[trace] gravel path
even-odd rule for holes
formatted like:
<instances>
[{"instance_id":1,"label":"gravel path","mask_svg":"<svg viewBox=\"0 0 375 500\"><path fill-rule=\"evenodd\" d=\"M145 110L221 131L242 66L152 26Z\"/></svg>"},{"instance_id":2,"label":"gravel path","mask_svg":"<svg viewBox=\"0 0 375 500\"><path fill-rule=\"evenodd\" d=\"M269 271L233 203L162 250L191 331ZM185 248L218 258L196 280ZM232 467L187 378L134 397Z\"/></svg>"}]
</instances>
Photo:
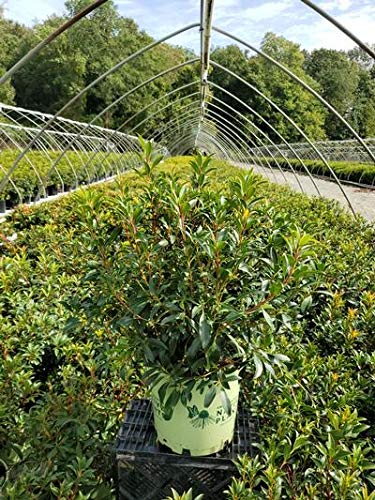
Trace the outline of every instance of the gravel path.
<instances>
[{"instance_id":1,"label":"gravel path","mask_svg":"<svg viewBox=\"0 0 375 500\"><path fill-rule=\"evenodd\" d=\"M287 184L296 191L301 192L300 183L305 193L309 195L319 195L310 178L306 175L296 173L295 175L291 172L284 171L284 176L280 171L263 167L256 165L246 166L242 164L240 166L247 168L253 168L255 172L259 173L266 177L269 181L281 184ZM371 190L352 186L344 185L343 188L355 211L370 221L375 221L375 190ZM320 192L323 197L334 199L340 202L343 207L348 208L348 204L344 196L335 182L325 180L318 178L314 178L315 182L318 187ZM299 182L296 180L296 175Z\"/></svg>"}]
</instances>

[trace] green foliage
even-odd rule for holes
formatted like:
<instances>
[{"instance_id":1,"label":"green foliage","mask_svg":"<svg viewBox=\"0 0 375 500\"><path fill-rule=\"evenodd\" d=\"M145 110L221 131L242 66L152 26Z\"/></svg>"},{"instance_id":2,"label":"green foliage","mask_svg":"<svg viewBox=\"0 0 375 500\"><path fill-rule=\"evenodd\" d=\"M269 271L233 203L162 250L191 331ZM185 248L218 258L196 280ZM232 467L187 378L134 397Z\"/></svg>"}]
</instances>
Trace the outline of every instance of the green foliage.
<instances>
[{"instance_id":1,"label":"green foliage","mask_svg":"<svg viewBox=\"0 0 375 500\"><path fill-rule=\"evenodd\" d=\"M12 182L8 182L0 195L0 199L7 199L11 205L31 200L39 193L43 195L45 189L49 188L56 191L67 190L78 187L79 185L102 179L131 167L134 162L134 154L130 153L123 154L109 153L105 155L105 162L100 153L91 161L90 155L68 150L60 160L60 152L50 150L47 155L40 151L29 151L25 157L20 161L10 178ZM20 151L12 149L5 149L0 152L0 181L5 175L6 171L11 168ZM57 161L56 165L51 172L52 163ZM84 168L85 162L89 162L88 166Z\"/></svg>"},{"instance_id":2,"label":"green foliage","mask_svg":"<svg viewBox=\"0 0 375 500\"><path fill-rule=\"evenodd\" d=\"M321 140L325 138L324 122L326 114L326 110L316 98L299 84L295 82L281 70L276 68L272 63L267 61L262 58L260 62L264 82L263 86L267 89L267 95L303 130L306 135L315 140ZM305 57L299 45L272 33L266 33L261 45L262 51L285 66L306 83L315 90L320 91L319 86L314 79L307 74L304 68L304 61ZM291 142L301 140L300 133L276 111L270 109L267 114L262 114L273 126ZM274 138L280 143L279 137Z\"/></svg>"},{"instance_id":3,"label":"green foliage","mask_svg":"<svg viewBox=\"0 0 375 500\"><path fill-rule=\"evenodd\" d=\"M203 500L204 496L202 494L195 496L193 496L193 491L191 487L187 492L185 492L180 495L177 491L172 488L172 496L171 496L164 500Z\"/></svg>"},{"instance_id":4,"label":"green foliage","mask_svg":"<svg viewBox=\"0 0 375 500\"><path fill-rule=\"evenodd\" d=\"M116 184L104 185L33 208L19 207L0 228L0 356L0 497L9 499L106 498L113 494L111 449L124 408L129 400L146 393L140 375L144 368L133 356L132 343L125 326L119 331L103 318L89 317L84 310L92 301L94 287L102 287L102 283L91 280L103 266L111 266L119 245L125 247L131 240L123 232L130 219L119 218L112 208L131 193L133 197L133 221L138 217L136 207L149 182L145 177L127 172ZM261 321L272 333L261 338L270 338L275 351L290 358L285 363L288 369L254 379L255 365L254 359L243 368L242 393L245 403L260 420L259 453L257 458L242 457L239 461L240 477L232 483L228 497L234 499L292 498L373 499L374 484L375 364L374 350L375 312L375 227L361 219L348 216L335 202L294 193L289 188L254 181L252 176L241 175L242 182L238 182L238 169L212 159L215 170L208 174L209 182L203 189L228 199L234 189L244 208L254 197L262 197L249 210L271 212L286 220L296 220L301 228L320 242L316 247L320 270L317 285L289 301L274 302ZM156 178L163 172L172 174L180 185L191 180L190 158L165 159L154 172ZM72 312L66 308L73 300L81 313L76 321L67 323ZM113 231L117 229L122 235L120 244ZM268 232L273 219L273 214L263 231ZM81 286L84 276L92 287ZM99 304L106 297L97 295Z\"/></svg>"},{"instance_id":5,"label":"green foliage","mask_svg":"<svg viewBox=\"0 0 375 500\"><path fill-rule=\"evenodd\" d=\"M375 181L375 165L368 163L355 163L347 161L329 161L328 163L333 171L339 179L351 181L370 185L374 185ZM271 167L278 168L278 164L282 169L290 169L290 164L295 171L307 172L299 160L295 159L288 159L277 157L263 157L261 158L257 158L257 161ZM304 159L303 162L306 167L311 174L324 175L331 178L332 174L327 166L319 159L316 160Z\"/></svg>"},{"instance_id":6,"label":"green foliage","mask_svg":"<svg viewBox=\"0 0 375 500\"><path fill-rule=\"evenodd\" d=\"M313 51L309 56L307 60L306 67L308 74L312 77L320 84L322 96L343 116L350 121L350 115L352 111L355 100L355 94L358 87L359 79L359 66L348 58L346 54L340 51L322 48ZM325 125L325 129L330 139L343 139L351 136L350 132L335 116L331 111L326 115Z\"/></svg>"},{"instance_id":7,"label":"green foliage","mask_svg":"<svg viewBox=\"0 0 375 500\"><path fill-rule=\"evenodd\" d=\"M17 94L17 105L50 113L54 113L81 90L114 66L127 57L153 42L152 38L139 28L133 20L120 16L113 2L109 1L62 35L18 71L14 78L14 84ZM142 82L168 68L186 60L187 55L184 49L162 44L111 74L89 90L85 95L65 111L64 116L74 119L88 121L119 99L116 106L102 114L95 124L113 128L119 127L133 115L155 99L164 95L178 77L178 72L168 74L133 94L121 99L131 89ZM65 3L69 14L62 16L53 16L33 28L32 36L23 43L23 50L29 50L74 14L90 2L79 0L71 0ZM168 114L162 113L148 125L155 125ZM148 112L142 113L141 120L156 110L152 109ZM171 108L169 114L174 114Z\"/></svg>"},{"instance_id":8,"label":"green foliage","mask_svg":"<svg viewBox=\"0 0 375 500\"><path fill-rule=\"evenodd\" d=\"M325 137L324 127L325 111L323 106L308 92L272 63L259 56L250 57L236 46L230 46L213 50L212 59L236 73L242 78L262 92L284 111L296 124L300 126L309 137L319 140ZM215 68L211 78L216 83L242 100L276 128L288 141L295 141L300 140L300 135L294 127L262 97L255 92L250 92L249 87L223 70ZM318 84L304 71L304 55L299 46L287 40L268 32L262 40L261 50L287 67L316 90L318 90ZM257 126L266 131L273 140L280 143L280 138L265 126L263 121L234 99L228 96L225 92L214 89L214 94L234 108L249 117Z\"/></svg>"},{"instance_id":9,"label":"green foliage","mask_svg":"<svg viewBox=\"0 0 375 500\"><path fill-rule=\"evenodd\" d=\"M112 210L115 215L115 227L108 239L90 239L90 246L96 245L105 265L92 270L82 281L82 287L88 294L84 311L88 318L109 322L114 330L120 330L131 339L136 354L148 367L146 378L152 387L164 382L159 391L166 414L171 415L177 400L187 405L194 387L212 386L204 403L209 406L217 393L223 393L224 402L228 401L226 391L235 371L254 362L256 379L265 371L275 375L274 366L281 366L288 358L275 351L272 340L278 315L277 309L304 294L312 287L317 271L314 261L314 241L287 218L278 216L270 207L262 206L258 197L259 181L252 173L235 177L231 183L231 190L225 196L209 189L208 172L212 172L211 159L198 154L190 163L192 174L188 182L183 183L174 177L163 174L155 175L154 171L161 158L153 153L152 144L141 139L144 166L138 173L148 182L137 194L137 201L129 192L113 200ZM87 218L87 224L82 227L83 233L94 232L93 221Z\"/></svg>"}]
</instances>

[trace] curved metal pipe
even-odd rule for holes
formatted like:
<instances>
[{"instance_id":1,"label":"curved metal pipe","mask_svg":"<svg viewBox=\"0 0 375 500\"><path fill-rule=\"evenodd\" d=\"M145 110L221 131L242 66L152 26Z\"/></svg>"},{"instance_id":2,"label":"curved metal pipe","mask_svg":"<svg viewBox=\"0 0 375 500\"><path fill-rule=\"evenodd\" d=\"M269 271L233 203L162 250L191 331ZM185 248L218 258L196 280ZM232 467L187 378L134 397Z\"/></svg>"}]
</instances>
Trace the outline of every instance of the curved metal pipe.
<instances>
[{"instance_id":1,"label":"curved metal pipe","mask_svg":"<svg viewBox=\"0 0 375 500\"><path fill-rule=\"evenodd\" d=\"M369 55L375 60L375 52L348 29L331 16L324 10L309 0L300 0L305 4L327 20L345 34L352 40Z\"/></svg>"},{"instance_id":2,"label":"curved metal pipe","mask_svg":"<svg viewBox=\"0 0 375 500\"><path fill-rule=\"evenodd\" d=\"M325 165L329 170L334 178L350 209L355 216L356 214L353 207L338 178L321 153L312 142L299 126L277 105L269 98L255 87L239 76L235 73L223 66L211 60L211 64L215 67L217 67L230 74L236 78L258 94L265 100L283 116L306 140L318 155Z\"/></svg>"},{"instance_id":3,"label":"curved metal pipe","mask_svg":"<svg viewBox=\"0 0 375 500\"><path fill-rule=\"evenodd\" d=\"M217 146L218 150L222 152L226 161L231 161L227 153L226 148L229 150L233 146L239 153L241 155L239 148L231 143L220 138L215 138L203 129L202 130L202 135L207 138L206 140L202 138L202 142L206 145L207 148L212 148L212 144ZM194 147L195 143L191 134L189 134L190 141L188 146L185 145L185 149ZM187 138L185 136L174 143L172 147L178 151L177 146ZM195 118L195 122L197 123L197 120L200 120L200 118ZM241 158L241 156L238 157Z\"/></svg>"},{"instance_id":4,"label":"curved metal pipe","mask_svg":"<svg viewBox=\"0 0 375 500\"><path fill-rule=\"evenodd\" d=\"M195 84L199 84L199 80L197 80L192 82L182 85L176 89L173 90L165 94L159 98L153 101L149 104L136 113L134 114L120 125L116 130L118 131L121 129L135 118L135 117L144 112L151 107L155 105L159 102L172 95L178 92Z\"/></svg>"},{"instance_id":5,"label":"curved metal pipe","mask_svg":"<svg viewBox=\"0 0 375 500\"><path fill-rule=\"evenodd\" d=\"M207 116L213 115L213 120L221 126L225 125L222 122L222 121L235 128L238 132L244 136L246 140L242 140L246 146L246 150L247 154L249 153L248 149L249 145L246 141L249 141L249 136L245 134L244 130L239 127L217 113L210 108L208 108L207 112ZM264 148L268 151L270 155L275 161L280 171L282 172L282 170L278 163L276 159L271 153L263 142L253 131L249 131L254 137L256 141L259 141ZM270 170L270 172L273 176L276 183L276 177L274 171L271 167L266 157L264 155L263 157ZM212 102L211 101L210 106L214 107L223 113L223 110ZM259 154L260 149L257 142L253 142L254 145ZM268 177L265 169L263 164L262 166L263 170L266 176ZM232 120L234 119L239 122L238 118L230 116Z\"/></svg>"},{"instance_id":6,"label":"curved metal pipe","mask_svg":"<svg viewBox=\"0 0 375 500\"><path fill-rule=\"evenodd\" d=\"M224 127L227 131L232 129L228 126L224 124L228 123L232 127L234 127L238 132L244 136L247 141L249 141L249 138L240 127L238 127L211 109L208 109L208 113L212 114L218 121L217 123L222 127ZM236 133L236 137L244 144L246 153L249 154L248 147L248 143L243 139ZM265 156L262 157L266 162L270 169L270 173L274 176L275 183L276 179L274 172ZM265 146L263 142L257 137L255 133L251 133L254 135L255 139L260 141L263 146L268 150L267 146ZM281 169L275 157L271 154L270 154L277 164L281 172ZM223 110L217 106L212 103L210 103L210 106L213 106L221 111ZM259 154L260 150L256 142L253 142ZM268 176L265 169L263 165L262 166L263 170L267 178Z\"/></svg>"},{"instance_id":7,"label":"curved metal pipe","mask_svg":"<svg viewBox=\"0 0 375 500\"><path fill-rule=\"evenodd\" d=\"M265 119L251 107L242 100L227 90L211 81L209 81L210 85L211 85L215 88L217 88L228 95L234 99L256 116L272 130L293 153L299 161L302 167L311 181L313 185L319 196L321 196L320 191L312 175L304 163L302 158L298 154L290 143L280 134L276 128ZM245 119L248 120L248 118Z\"/></svg>"},{"instance_id":8,"label":"curved metal pipe","mask_svg":"<svg viewBox=\"0 0 375 500\"><path fill-rule=\"evenodd\" d=\"M163 76L169 73L188 65L192 64L198 60L194 59L192 60L186 61L161 72L158 74L141 83L121 96L104 109L93 118L88 124L83 127L78 135L74 139L74 140L67 144L65 148L59 156L55 161L53 167L58 164L73 142L77 140L90 125L105 113L121 102L121 101L141 88ZM98 146L85 165L86 168L90 164L99 149ZM112 132L112 136L117 132L116 130ZM47 179L50 174L51 170L47 174Z\"/></svg>"},{"instance_id":9,"label":"curved metal pipe","mask_svg":"<svg viewBox=\"0 0 375 500\"><path fill-rule=\"evenodd\" d=\"M129 131L129 133L134 132L142 123L146 122L153 117L153 116L158 113L153 113L147 117L141 122L140 122ZM196 92L194 93L187 95L189 96L184 96L177 100L170 103L159 111L166 109L167 107L171 105L175 102L178 102L182 100L197 94L200 92ZM98 149L94 149L92 154L89 158L87 162L85 164L86 167L93 161L95 157L98 152ZM123 124L113 131L112 136L115 135L124 124ZM110 153L106 153L108 154L104 157L106 158L108 157ZM135 147L134 149L133 147L132 151L136 151ZM160 102L161 98L157 100ZM109 138L110 140L111 138L111 134ZM136 116L136 114L132 116Z\"/></svg>"},{"instance_id":10,"label":"curved metal pipe","mask_svg":"<svg viewBox=\"0 0 375 500\"><path fill-rule=\"evenodd\" d=\"M312 94L339 119L354 136L361 145L367 152L374 163L375 161L375 156L360 136L341 114L330 104L322 96L285 66L274 59L270 56L258 49L257 49L240 38L230 34L222 29L213 27L214 30L244 45L258 54L276 66L298 83L305 88L308 92Z\"/></svg>"},{"instance_id":11,"label":"curved metal pipe","mask_svg":"<svg viewBox=\"0 0 375 500\"><path fill-rule=\"evenodd\" d=\"M169 35L165 36L132 54L118 63L93 81L78 93L71 99L49 120L47 122L36 137L30 142L24 150L17 158L11 168L9 169L8 173L10 176L17 166L19 162L37 140L56 118L60 116L64 111L79 99L90 89L105 78L119 69L132 60L142 55L161 43L195 27L199 26L199 23L193 23L182 28ZM1 192L8 179L6 178L0 182L0 192Z\"/></svg>"},{"instance_id":12,"label":"curved metal pipe","mask_svg":"<svg viewBox=\"0 0 375 500\"><path fill-rule=\"evenodd\" d=\"M24 56L3 75L0 79L0 85L5 83L11 76L34 57L46 46L68 29L75 24L84 17L108 1L109 0L96 0L95 2L89 5L80 11L74 16L53 32L36 46L32 49Z\"/></svg>"},{"instance_id":13,"label":"curved metal pipe","mask_svg":"<svg viewBox=\"0 0 375 500\"><path fill-rule=\"evenodd\" d=\"M167 136L168 137L175 134L175 129L179 127L178 126L173 129L172 130ZM195 116L195 122L198 123L200 123L197 121L201 119ZM244 164L245 163L247 162L245 157L243 156L242 155L243 159ZM243 141L245 145L245 146L247 150L248 145ZM265 159L265 157L261 152L261 156ZM163 136L162 139L165 139L165 136ZM185 120L184 122L184 126L186 124ZM268 174L265 175L268 177ZM233 144L235 144L234 141ZM193 145L194 144L190 145L193 146ZM189 113L188 111L187 114Z\"/></svg>"},{"instance_id":14,"label":"curved metal pipe","mask_svg":"<svg viewBox=\"0 0 375 500\"><path fill-rule=\"evenodd\" d=\"M240 116L248 122L249 122L250 126L256 128L257 131L259 131L271 145L276 148L279 153L286 161L294 175L298 185L303 193L305 192L301 183L298 177L295 172L293 167L289 160L279 148L278 145L273 142L264 131L263 131L253 122L240 112L215 96L212 95L213 101L217 101L229 108L232 111ZM267 146L262 146L266 148L270 156L275 160L276 164L282 175L287 184L287 180L284 173L282 168L279 164L275 156L270 151ZM272 168L267 160L266 159L268 167ZM226 113L233 118L229 112L225 111ZM220 107L216 107L222 111L224 111ZM246 128L251 134L251 129L249 130L246 126ZM214 104L211 102L210 106ZM241 122L236 118L239 123ZM318 192L318 193L320 197L320 192Z\"/></svg>"}]
</instances>

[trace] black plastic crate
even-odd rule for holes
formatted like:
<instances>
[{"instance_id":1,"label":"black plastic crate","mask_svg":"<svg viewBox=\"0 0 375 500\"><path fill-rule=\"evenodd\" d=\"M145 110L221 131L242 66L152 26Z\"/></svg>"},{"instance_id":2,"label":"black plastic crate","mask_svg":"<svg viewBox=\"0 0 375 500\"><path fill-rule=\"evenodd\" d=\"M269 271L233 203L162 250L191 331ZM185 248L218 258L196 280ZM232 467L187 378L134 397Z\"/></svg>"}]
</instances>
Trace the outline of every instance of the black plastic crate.
<instances>
[{"instance_id":1,"label":"black plastic crate","mask_svg":"<svg viewBox=\"0 0 375 500\"><path fill-rule=\"evenodd\" d=\"M188 454L179 455L174 453L166 447L157 443L153 420L151 401L147 399L133 400L126 411L124 420L118 434L116 445L116 457L118 478L117 491L117 499L122 500L163 500L170 495L172 487L180 493L192 487L195 495L204 493L204 500L218 500L224 497L223 492L231 481L232 476L237 475L237 470L233 462L239 455L246 453L251 456L255 455L255 445L257 433L257 422L255 418L251 417L250 412L239 405L233 441L221 451L212 455L200 457L193 457Z\"/></svg>"}]
</instances>

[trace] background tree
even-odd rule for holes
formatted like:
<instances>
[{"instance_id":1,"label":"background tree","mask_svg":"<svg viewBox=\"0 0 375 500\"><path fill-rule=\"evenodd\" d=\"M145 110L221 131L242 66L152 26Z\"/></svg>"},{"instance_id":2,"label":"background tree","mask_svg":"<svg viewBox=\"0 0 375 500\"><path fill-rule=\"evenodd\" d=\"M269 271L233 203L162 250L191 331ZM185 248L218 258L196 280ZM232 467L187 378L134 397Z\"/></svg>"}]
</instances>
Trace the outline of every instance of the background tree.
<instances>
[{"instance_id":1,"label":"background tree","mask_svg":"<svg viewBox=\"0 0 375 500\"><path fill-rule=\"evenodd\" d=\"M357 63L350 60L344 52L328 49L319 49L313 51L307 61L306 65L306 69L310 76L314 78L321 86L321 94L337 111L347 119L350 120L352 111L356 98L356 92L359 81L359 67ZM330 112L326 115L325 125L325 129L330 139L343 139L348 137L350 133L342 123Z\"/></svg>"},{"instance_id":2,"label":"background tree","mask_svg":"<svg viewBox=\"0 0 375 500\"><path fill-rule=\"evenodd\" d=\"M4 19L2 6L0 6L0 75L4 74L19 58L23 54L19 49L20 44L31 35L31 30L19 24L9 20ZM0 101L9 104L14 104L15 90L10 80L5 84L0 86Z\"/></svg>"},{"instance_id":3,"label":"background tree","mask_svg":"<svg viewBox=\"0 0 375 500\"><path fill-rule=\"evenodd\" d=\"M263 85L269 96L307 135L311 140L320 140L325 138L324 124L326 112L321 103L309 92L273 64L265 59L258 57L262 71ZM299 45L273 33L267 33L262 41L261 50L285 66L314 89L319 91L319 86L315 80L306 73L304 66L305 56ZM279 113L270 108L269 113L265 116L289 141L297 141L304 140L296 129Z\"/></svg>"}]
</instances>

